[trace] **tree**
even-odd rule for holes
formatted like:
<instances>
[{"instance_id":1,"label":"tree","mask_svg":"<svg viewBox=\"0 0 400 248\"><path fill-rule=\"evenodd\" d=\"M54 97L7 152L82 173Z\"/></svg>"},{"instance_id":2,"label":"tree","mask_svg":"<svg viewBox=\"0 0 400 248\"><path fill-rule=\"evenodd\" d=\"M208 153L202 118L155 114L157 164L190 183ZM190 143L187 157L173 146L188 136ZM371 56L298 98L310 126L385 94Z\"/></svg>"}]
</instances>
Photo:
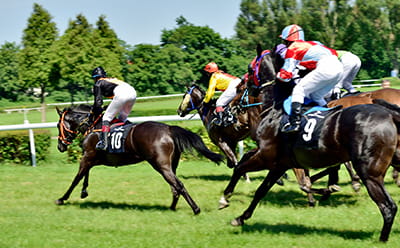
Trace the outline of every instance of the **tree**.
<instances>
[{"instance_id":1,"label":"tree","mask_svg":"<svg viewBox=\"0 0 400 248\"><path fill-rule=\"evenodd\" d=\"M5 44L0 47L0 83L1 81L0 88L0 100L5 99L10 100L14 102L19 100L21 95L21 88L18 81L18 60L17 56L20 49L15 43L6 42Z\"/></svg>"},{"instance_id":2,"label":"tree","mask_svg":"<svg viewBox=\"0 0 400 248\"><path fill-rule=\"evenodd\" d=\"M45 99L46 91L51 90L55 83L54 78L54 66L51 62L51 47L58 36L58 32L55 23L51 21L52 17L50 15L43 7L36 3L33 5L33 14L29 17L27 26L24 30L22 41L23 48L19 54L19 77L26 87L32 88L39 88L40 101L43 107L42 116L42 121L45 121Z\"/></svg>"},{"instance_id":3,"label":"tree","mask_svg":"<svg viewBox=\"0 0 400 248\"><path fill-rule=\"evenodd\" d=\"M236 23L235 28L237 34L236 37L239 41L241 46L248 50L255 51L257 44L259 44L265 49L272 49L276 44L280 43L279 36L281 34L281 30L287 25L294 23L298 15L297 0L262 0L261 2L258 0L242 0L240 7L241 12Z\"/></svg>"}]
</instances>

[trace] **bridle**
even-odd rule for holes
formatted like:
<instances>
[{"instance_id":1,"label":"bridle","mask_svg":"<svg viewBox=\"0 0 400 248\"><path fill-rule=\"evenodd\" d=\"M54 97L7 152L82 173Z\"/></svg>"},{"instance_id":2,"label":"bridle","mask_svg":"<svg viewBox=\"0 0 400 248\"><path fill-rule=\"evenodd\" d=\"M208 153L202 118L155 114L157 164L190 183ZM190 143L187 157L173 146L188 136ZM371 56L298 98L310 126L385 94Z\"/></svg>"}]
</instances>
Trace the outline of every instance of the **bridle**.
<instances>
[{"instance_id":1,"label":"bridle","mask_svg":"<svg viewBox=\"0 0 400 248\"><path fill-rule=\"evenodd\" d=\"M189 94L190 99L189 101L191 106L189 107L191 108L187 108L186 111L191 112L189 111L195 110L199 110L201 106L197 107L195 105L193 102L192 96L191 95L193 91L196 87L196 85L194 85L190 87L186 93L188 96Z\"/></svg>"},{"instance_id":2,"label":"bridle","mask_svg":"<svg viewBox=\"0 0 400 248\"><path fill-rule=\"evenodd\" d=\"M64 145L68 145L71 144L73 139L77 136L78 132L70 129L65 125L65 116L68 111L69 110L67 110L62 113L62 114L59 121L59 128L60 134L58 137L58 138ZM71 135L67 137L66 133Z\"/></svg>"},{"instance_id":3,"label":"bridle","mask_svg":"<svg viewBox=\"0 0 400 248\"><path fill-rule=\"evenodd\" d=\"M94 127L102 117L102 114L97 117L95 121L91 124L89 124L89 121L90 113L82 113L88 115L81 121L80 122L77 128L77 131L72 130L67 127L65 123L65 116L69 110L65 110L62 114L59 121L59 128L60 134L57 138L65 145L70 145L77 135L82 126L87 126L84 136L85 136L92 132L98 131L100 130L93 129Z\"/></svg>"}]
</instances>

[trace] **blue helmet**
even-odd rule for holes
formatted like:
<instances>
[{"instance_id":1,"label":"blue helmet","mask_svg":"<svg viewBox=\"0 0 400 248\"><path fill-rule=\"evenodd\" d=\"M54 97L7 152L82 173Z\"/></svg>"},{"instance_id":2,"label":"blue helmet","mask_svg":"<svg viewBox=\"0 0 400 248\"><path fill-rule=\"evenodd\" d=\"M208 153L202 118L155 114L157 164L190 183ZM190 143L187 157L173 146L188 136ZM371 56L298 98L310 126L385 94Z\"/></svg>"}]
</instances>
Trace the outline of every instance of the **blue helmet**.
<instances>
[{"instance_id":1,"label":"blue helmet","mask_svg":"<svg viewBox=\"0 0 400 248\"><path fill-rule=\"evenodd\" d=\"M280 36L283 40L292 41L300 40L304 40L304 33L303 29L299 26L295 24L291 24L293 25L286 26L283 30L281 35Z\"/></svg>"}]
</instances>

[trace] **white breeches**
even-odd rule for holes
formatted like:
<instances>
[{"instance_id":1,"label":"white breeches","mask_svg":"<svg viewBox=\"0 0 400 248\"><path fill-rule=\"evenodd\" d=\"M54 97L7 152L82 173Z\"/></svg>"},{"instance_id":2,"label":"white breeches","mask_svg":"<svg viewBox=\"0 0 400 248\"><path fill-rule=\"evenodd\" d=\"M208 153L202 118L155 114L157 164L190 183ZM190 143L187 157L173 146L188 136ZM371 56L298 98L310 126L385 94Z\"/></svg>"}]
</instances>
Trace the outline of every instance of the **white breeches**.
<instances>
[{"instance_id":1,"label":"white breeches","mask_svg":"<svg viewBox=\"0 0 400 248\"><path fill-rule=\"evenodd\" d=\"M124 84L117 86L114 90L114 97L113 99L107 108L105 112L103 117L103 121L108 121L110 122L119 112L119 114L118 118L122 121L126 121L128 116L130 113L136 100L136 92L134 88L128 84Z\"/></svg>"},{"instance_id":2,"label":"white breeches","mask_svg":"<svg viewBox=\"0 0 400 248\"><path fill-rule=\"evenodd\" d=\"M324 97L337 83L341 77L343 73L343 66L336 56L333 55L324 57L318 62L316 68L305 76L304 78L300 80L298 84L294 87L292 95L292 102L304 103L304 97L307 97L314 101L321 106L327 105Z\"/></svg>"},{"instance_id":3,"label":"white breeches","mask_svg":"<svg viewBox=\"0 0 400 248\"><path fill-rule=\"evenodd\" d=\"M358 56L355 55L350 52L345 52L341 57L341 62L343 65L343 74L339 82L335 87L339 88L339 89L343 88L349 92L355 91L355 90L352 84L353 81L359 71L361 67L361 61Z\"/></svg>"},{"instance_id":4,"label":"white breeches","mask_svg":"<svg viewBox=\"0 0 400 248\"><path fill-rule=\"evenodd\" d=\"M221 95L217 100L216 102L216 106L220 106L223 107L229 104L236 95L236 89L237 85L241 82L241 79L238 78L238 79L233 80L229 85L228 87Z\"/></svg>"}]
</instances>

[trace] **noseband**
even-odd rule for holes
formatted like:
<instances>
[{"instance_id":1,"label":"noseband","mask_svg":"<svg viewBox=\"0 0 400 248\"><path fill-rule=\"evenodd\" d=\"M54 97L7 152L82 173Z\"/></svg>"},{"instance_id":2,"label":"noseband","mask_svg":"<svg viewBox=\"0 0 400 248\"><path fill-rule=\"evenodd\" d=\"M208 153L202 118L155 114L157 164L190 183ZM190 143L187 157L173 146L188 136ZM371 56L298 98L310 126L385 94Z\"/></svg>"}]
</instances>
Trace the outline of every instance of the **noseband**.
<instances>
[{"instance_id":1,"label":"noseband","mask_svg":"<svg viewBox=\"0 0 400 248\"><path fill-rule=\"evenodd\" d=\"M199 110L199 107L196 107L193 102L192 96L191 95L193 91L196 87L197 86L191 86L187 92L185 93L188 94L190 97L190 106L191 104L190 108L185 109L189 112L196 109L197 110Z\"/></svg>"},{"instance_id":2,"label":"noseband","mask_svg":"<svg viewBox=\"0 0 400 248\"><path fill-rule=\"evenodd\" d=\"M59 135L58 138L64 145L68 145L72 143L72 141L76 136L78 133L78 131L73 131L66 127L65 122L65 116L68 111L64 111L61 116L60 119L59 123L60 123L59 129L60 133L60 137ZM70 134L68 138L65 133ZM68 139L72 136L74 137L72 139Z\"/></svg>"}]
</instances>

